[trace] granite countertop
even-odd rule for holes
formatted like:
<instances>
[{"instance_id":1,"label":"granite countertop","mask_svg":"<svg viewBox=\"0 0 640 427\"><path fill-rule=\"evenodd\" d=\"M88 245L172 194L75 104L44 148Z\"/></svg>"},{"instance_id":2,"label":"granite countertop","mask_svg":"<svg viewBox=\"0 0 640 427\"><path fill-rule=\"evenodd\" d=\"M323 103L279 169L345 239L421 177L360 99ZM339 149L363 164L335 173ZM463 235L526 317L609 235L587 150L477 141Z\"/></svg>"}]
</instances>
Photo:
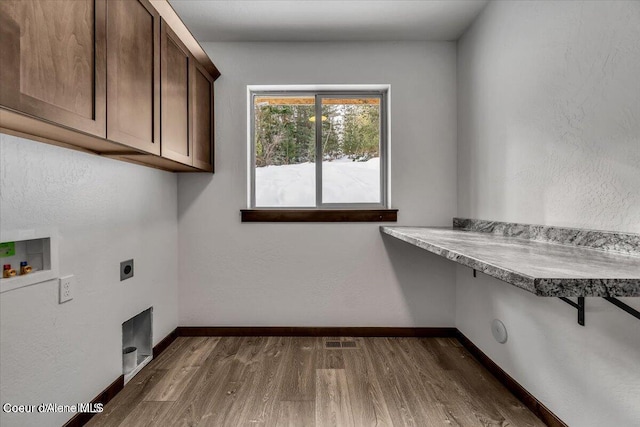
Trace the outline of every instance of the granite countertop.
<instances>
[{"instance_id":1,"label":"granite countertop","mask_svg":"<svg viewBox=\"0 0 640 427\"><path fill-rule=\"evenodd\" d=\"M540 296L563 297L605 297L640 296L640 254L635 251L638 235L632 233L626 243L632 242L632 250L620 251L609 250L602 243L614 235L618 240L615 248L619 247L620 234L608 232L593 232L589 230L549 228L545 227L471 220L460 220L455 218L453 228L437 227L407 227L381 226L381 232L511 284ZM555 242L546 241L528 229L519 236L514 236L515 226L526 227L541 227L554 233ZM592 241L600 244L597 248L578 243L576 238L588 234L594 238L594 233L598 233ZM557 230L570 231L562 235L574 236L563 244L557 243ZM500 224L494 227L486 227L487 224Z\"/></svg>"}]
</instances>

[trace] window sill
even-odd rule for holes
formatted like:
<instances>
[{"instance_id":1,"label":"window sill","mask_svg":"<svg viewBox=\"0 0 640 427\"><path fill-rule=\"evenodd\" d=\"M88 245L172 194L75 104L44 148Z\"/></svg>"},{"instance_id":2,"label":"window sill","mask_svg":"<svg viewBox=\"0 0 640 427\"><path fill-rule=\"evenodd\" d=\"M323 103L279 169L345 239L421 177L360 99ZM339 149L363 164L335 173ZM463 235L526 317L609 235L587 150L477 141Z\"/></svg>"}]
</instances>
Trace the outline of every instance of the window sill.
<instances>
[{"instance_id":1,"label":"window sill","mask_svg":"<svg viewBox=\"0 0 640 427\"><path fill-rule=\"evenodd\" d=\"M396 222L398 209L343 209L339 210L331 209L294 209L290 210L278 209L243 209L241 212L241 221L244 222Z\"/></svg>"}]
</instances>

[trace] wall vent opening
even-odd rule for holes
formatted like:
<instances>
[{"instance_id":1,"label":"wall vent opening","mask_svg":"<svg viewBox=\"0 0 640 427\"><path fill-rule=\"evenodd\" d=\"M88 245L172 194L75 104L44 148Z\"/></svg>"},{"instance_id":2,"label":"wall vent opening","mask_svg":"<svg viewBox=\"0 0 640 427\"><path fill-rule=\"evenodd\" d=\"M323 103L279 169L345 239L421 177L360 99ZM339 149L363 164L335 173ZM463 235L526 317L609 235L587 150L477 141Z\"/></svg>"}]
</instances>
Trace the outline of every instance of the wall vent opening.
<instances>
[{"instance_id":1,"label":"wall vent opening","mask_svg":"<svg viewBox=\"0 0 640 427\"><path fill-rule=\"evenodd\" d=\"M146 365L151 361L153 356L152 337L152 318L153 306L148 309L143 311L122 324L122 339L123 371L125 384L131 379Z\"/></svg>"}]
</instances>

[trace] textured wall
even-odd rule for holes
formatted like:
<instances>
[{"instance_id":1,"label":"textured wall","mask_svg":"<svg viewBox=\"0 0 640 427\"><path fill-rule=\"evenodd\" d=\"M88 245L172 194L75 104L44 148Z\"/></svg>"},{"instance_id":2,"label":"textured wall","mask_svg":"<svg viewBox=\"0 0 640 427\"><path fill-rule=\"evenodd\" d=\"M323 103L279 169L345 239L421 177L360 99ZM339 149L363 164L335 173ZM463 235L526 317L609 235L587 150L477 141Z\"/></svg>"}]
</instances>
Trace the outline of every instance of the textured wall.
<instances>
[{"instance_id":1,"label":"textured wall","mask_svg":"<svg viewBox=\"0 0 640 427\"><path fill-rule=\"evenodd\" d=\"M5 292L0 297L0 401L18 404L36 404L46 402L71 404L92 399L122 373L122 322L150 306L154 306L154 344L177 326L177 178L172 174L0 134L0 233L10 230L38 227L57 227L59 232L60 276L74 274L77 280L74 300L58 305L58 285L56 280ZM5 426L53 426L62 424L74 414L25 415L0 413L0 425ZM135 258L135 277L124 282L119 282L119 261Z\"/></svg>"},{"instance_id":2,"label":"textured wall","mask_svg":"<svg viewBox=\"0 0 640 427\"><path fill-rule=\"evenodd\" d=\"M580 1L574 2L494 2L459 43L459 98L458 215L475 218L640 232L640 61L640 2Z\"/></svg>"},{"instance_id":3,"label":"textured wall","mask_svg":"<svg viewBox=\"0 0 640 427\"><path fill-rule=\"evenodd\" d=\"M640 17L640 2L523 2L492 2L458 43L458 216L504 221L640 232ZM468 268L457 268L456 326L468 337L570 426L635 426L640 418L640 329L638 321L602 299L587 298L586 328L576 324L576 310L556 299L539 298L483 275L474 280ZM503 346L494 342L489 325L493 318L503 319L510 333L509 341ZM626 302L640 310L640 300L627 298Z\"/></svg>"},{"instance_id":4,"label":"textured wall","mask_svg":"<svg viewBox=\"0 0 640 427\"><path fill-rule=\"evenodd\" d=\"M376 223L290 224L244 224L240 222L239 210L246 207L246 86L250 84L391 84L391 186L393 206L399 209L399 224L450 224L456 208L455 191L456 174L455 43L273 43L204 44L205 49L223 73L216 83L216 172L215 176L182 174L179 178L179 231L180 325L331 326L452 326L454 310L454 266L443 259L426 259L422 251L392 239L381 237Z\"/></svg>"}]
</instances>

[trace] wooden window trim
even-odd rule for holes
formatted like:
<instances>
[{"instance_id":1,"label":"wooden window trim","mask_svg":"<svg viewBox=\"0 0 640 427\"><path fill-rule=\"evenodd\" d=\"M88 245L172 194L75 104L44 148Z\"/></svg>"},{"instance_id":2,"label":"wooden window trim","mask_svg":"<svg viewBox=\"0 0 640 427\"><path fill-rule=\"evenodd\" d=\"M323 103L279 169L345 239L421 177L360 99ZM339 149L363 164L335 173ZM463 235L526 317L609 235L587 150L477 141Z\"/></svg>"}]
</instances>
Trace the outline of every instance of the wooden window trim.
<instances>
[{"instance_id":1,"label":"wooden window trim","mask_svg":"<svg viewBox=\"0 0 640 427\"><path fill-rule=\"evenodd\" d=\"M241 209L241 221L243 222L397 222L398 209L289 209Z\"/></svg>"}]
</instances>

